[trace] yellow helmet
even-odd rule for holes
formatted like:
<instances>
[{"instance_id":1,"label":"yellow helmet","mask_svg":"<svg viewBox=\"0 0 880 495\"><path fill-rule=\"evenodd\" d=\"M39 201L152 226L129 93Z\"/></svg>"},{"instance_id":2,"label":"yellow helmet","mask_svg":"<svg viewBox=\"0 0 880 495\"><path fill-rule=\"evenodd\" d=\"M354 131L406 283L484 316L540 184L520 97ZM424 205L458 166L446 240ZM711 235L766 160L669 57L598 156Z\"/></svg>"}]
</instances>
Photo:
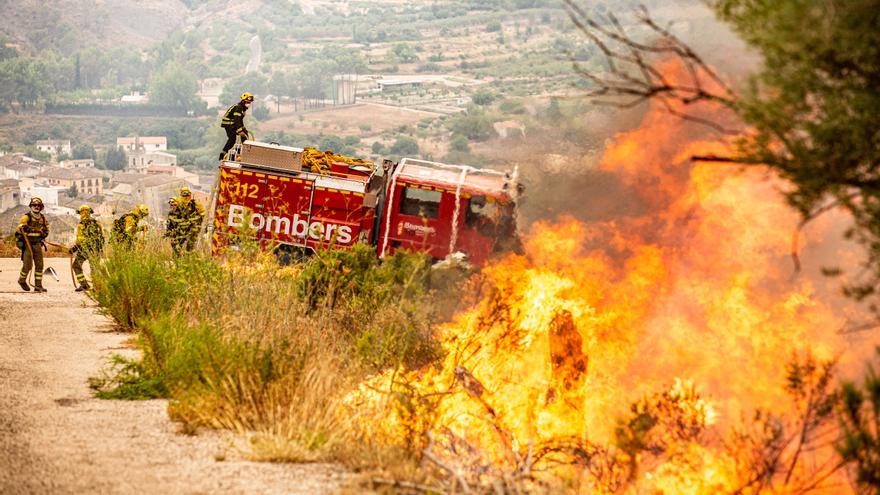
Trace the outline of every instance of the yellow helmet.
<instances>
[{"instance_id":1,"label":"yellow helmet","mask_svg":"<svg viewBox=\"0 0 880 495\"><path fill-rule=\"evenodd\" d=\"M88 211L89 213L93 213L93 209L88 205L81 205L77 210L80 214L84 212L84 211Z\"/></svg>"},{"instance_id":2,"label":"yellow helmet","mask_svg":"<svg viewBox=\"0 0 880 495\"><path fill-rule=\"evenodd\" d=\"M252 93L248 92L244 92L241 96L241 100L244 101L254 101L254 97Z\"/></svg>"},{"instance_id":3,"label":"yellow helmet","mask_svg":"<svg viewBox=\"0 0 880 495\"><path fill-rule=\"evenodd\" d=\"M187 187L181 187L179 191L180 196L184 197L188 197L192 195L192 194L191 190Z\"/></svg>"},{"instance_id":4,"label":"yellow helmet","mask_svg":"<svg viewBox=\"0 0 880 495\"><path fill-rule=\"evenodd\" d=\"M136 215L143 217L147 216L149 214L149 210L147 206L142 204L138 204L135 208L133 212Z\"/></svg>"}]
</instances>

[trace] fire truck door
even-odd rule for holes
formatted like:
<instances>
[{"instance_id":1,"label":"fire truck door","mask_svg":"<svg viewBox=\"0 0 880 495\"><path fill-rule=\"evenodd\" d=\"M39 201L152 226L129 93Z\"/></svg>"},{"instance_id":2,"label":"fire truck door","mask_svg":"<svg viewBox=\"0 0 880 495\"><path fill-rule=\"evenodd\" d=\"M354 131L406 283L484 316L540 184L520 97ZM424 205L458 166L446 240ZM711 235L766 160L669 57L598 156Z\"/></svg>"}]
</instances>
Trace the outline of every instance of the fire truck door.
<instances>
[{"instance_id":1,"label":"fire truck door","mask_svg":"<svg viewBox=\"0 0 880 495\"><path fill-rule=\"evenodd\" d=\"M400 184L396 195L395 220L392 224L390 236L394 241L395 247L429 252L433 256L438 258L446 256L448 248L448 241L454 207L454 194L430 186L410 184Z\"/></svg>"}]
</instances>

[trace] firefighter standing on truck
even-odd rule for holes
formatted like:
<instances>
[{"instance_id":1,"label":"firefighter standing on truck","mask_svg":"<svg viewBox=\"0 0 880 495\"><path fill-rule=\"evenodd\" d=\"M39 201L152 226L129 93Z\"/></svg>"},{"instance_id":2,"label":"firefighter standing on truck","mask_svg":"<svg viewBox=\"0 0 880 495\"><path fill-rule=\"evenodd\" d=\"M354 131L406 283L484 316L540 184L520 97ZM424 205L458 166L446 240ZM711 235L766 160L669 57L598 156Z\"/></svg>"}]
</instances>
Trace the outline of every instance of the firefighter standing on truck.
<instances>
[{"instance_id":1,"label":"firefighter standing on truck","mask_svg":"<svg viewBox=\"0 0 880 495\"><path fill-rule=\"evenodd\" d=\"M93 212L92 208L87 205L82 205L78 210L80 217L80 221L76 228L76 243L68 252L75 255L72 266L76 279L79 285L75 290L78 292L90 289L90 287L86 280L83 270L83 263L88 260L93 267L94 261L100 254L103 249L104 239L103 231L99 223L91 216Z\"/></svg>"},{"instance_id":2,"label":"firefighter standing on truck","mask_svg":"<svg viewBox=\"0 0 880 495\"><path fill-rule=\"evenodd\" d=\"M230 107L225 113L221 121L221 126L226 130L227 140L220 155L219 160L224 160L228 151L234 146L238 136L241 136L243 141L248 138L249 132L244 125L244 118L248 108L254 100L253 94L246 92L241 95L241 101Z\"/></svg>"},{"instance_id":3,"label":"firefighter standing on truck","mask_svg":"<svg viewBox=\"0 0 880 495\"><path fill-rule=\"evenodd\" d=\"M133 246L135 240L138 233L146 233L147 229L147 225L139 225L139 222L149 214L149 210L146 205L141 204L136 206L133 211L123 215L114 221L112 235L113 240L118 244L129 249Z\"/></svg>"},{"instance_id":4,"label":"firefighter standing on truck","mask_svg":"<svg viewBox=\"0 0 880 495\"><path fill-rule=\"evenodd\" d=\"M48 223L45 216L41 213L44 207L42 200L35 196L29 203L30 211L21 217L16 233L17 244L22 251L21 259L23 263L18 282L23 291L30 291L27 279L30 269L34 268L34 292L47 292L42 286L44 241L49 232Z\"/></svg>"},{"instance_id":5,"label":"firefighter standing on truck","mask_svg":"<svg viewBox=\"0 0 880 495\"><path fill-rule=\"evenodd\" d=\"M173 200L172 206L167 219L165 235L171 240L171 245L175 256L179 256L182 251L190 251L194 248L205 213L204 207L193 198L190 188L182 187L179 192L179 197Z\"/></svg>"}]
</instances>

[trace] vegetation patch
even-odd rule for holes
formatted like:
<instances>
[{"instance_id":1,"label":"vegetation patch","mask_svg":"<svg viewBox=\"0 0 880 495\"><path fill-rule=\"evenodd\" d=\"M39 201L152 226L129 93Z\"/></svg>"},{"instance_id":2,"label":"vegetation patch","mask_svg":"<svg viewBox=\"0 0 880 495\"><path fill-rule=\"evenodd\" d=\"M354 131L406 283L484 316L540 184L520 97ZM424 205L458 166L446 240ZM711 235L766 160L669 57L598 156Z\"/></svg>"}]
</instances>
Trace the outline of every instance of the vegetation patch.
<instances>
[{"instance_id":1,"label":"vegetation patch","mask_svg":"<svg viewBox=\"0 0 880 495\"><path fill-rule=\"evenodd\" d=\"M239 252L222 263L201 252L175 259L156 238L133 250L112 249L94 271L93 298L124 330L137 332L141 358L135 361L115 355L102 374L90 380L98 398L138 400L159 397L170 398L169 414L189 432L202 427L228 429L244 434L254 459L274 461L309 461L334 458L343 450L352 448L355 434L343 399L365 377L387 369L413 369L437 360L441 353L431 331L435 323L451 314L459 297L451 289L463 283L464 273L432 271L430 260L420 254L399 253L380 262L372 248L360 245L349 251L325 250L299 265L280 268L272 255Z\"/></svg>"}]
</instances>

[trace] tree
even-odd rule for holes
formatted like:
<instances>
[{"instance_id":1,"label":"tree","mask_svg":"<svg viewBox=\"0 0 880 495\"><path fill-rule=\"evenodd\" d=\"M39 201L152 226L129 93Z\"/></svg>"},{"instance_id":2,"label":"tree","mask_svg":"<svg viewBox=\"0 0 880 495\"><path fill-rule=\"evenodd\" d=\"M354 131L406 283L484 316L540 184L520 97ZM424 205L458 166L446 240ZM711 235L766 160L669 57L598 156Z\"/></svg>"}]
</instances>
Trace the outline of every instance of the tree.
<instances>
[{"instance_id":1,"label":"tree","mask_svg":"<svg viewBox=\"0 0 880 495\"><path fill-rule=\"evenodd\" d=\"M198 90L198 83L194 75L177 65L169 65L155 77L150 87L150 103L189 110L199 109L199 99L196 94Z\"/></svg>"},{"instance_id":2,"label":"tree","mask_svg":"<svg viewBox=\"0 0 880 495\"><path fill-rule=\"evenodd\" d=\"M486 106L491 104L495 99L495 95L489 91L483 90L479 90L472 95L472 100L474 104L482 106Z\"/></svg>"},{"instance_id":3,"label":"tree","mask_svg":"<svg viewBox=\"0 0 880 495\"><path fill-rule=\"evenodd\" d=\"M466 114L461 114L454 117L449 121L449 128L453 133L462 135L472 140L481 141L488 139L494 134L493 123L492 119L482 111L472 107Z\"/></svg>"},{"instance_id":4,"label":"tree","mask_svg":"<svg viewBox=\"0 0 880 495\"><path fill-rule=\"evenodd\" d=\"M405 156L414 156L419 154L419 147L418 143L415 139L401 135L395 142L390 149L390 154L402 157Z\"/></svg>"},{"instance_id":5,"label":"tree","mask_svg":"<svg viewBox=\"0 0 880 495\"><path fill-rule=\"evenodd\" d=\"M516 114L520 115L526 113L526 109L524 105L521 101L508 99L502 102L499 106L499 110L505 113L510 114ZM558 101L557 103L557 110L558 108Z\"/></svg>"},{"instance_id":6,"label":"tree","mask_svg":"<svg viewBox=\"0 0 880 495\"><path fill-rule=\"evenodd\" d=\"M296 84L296 79L290 74L285 71L278 71L273 72L268 84L268 89L276 98L276 112L280 114L280 103L282 97L295 97L298 92L298 88Z\"/></svg>"},{"instance_id":7,"label":"tree","mask_svg":"<svg viewBox=\"0 0 880 495\"><path fill-rule=\"evenodd\" d=\"M255 73L249 73L231 79L225 84L219 98L220 104L225 106L229 106L238 102L242 93L249 92L257 96L266 94L269 90L269 81L265 76Z\"/></svg>"},{"instance_id":8,"label":"tree","mask_svg":"<svg viewBox=\"0 0 880 495\"><path fill-rule=\"evenodd\" d=\"M103 168L110 170L121 170L125 168L127 164L127 156L124 150L120 147L109 147L104 158Z\"/></svg>"},{"instance_id":9,"label":"tree","mask_svg":"<svg viewBox=\"0 0 880 495\"><path fill-rule=\"evenodd\" d=\"M460 134L455 134L450 142L450 150L458 152L467 153L470 151L468 139L464 136Z\"/></svg>"},{"instance_id":10,"label":"tree","mask_svg":"<svg viewBox=\"0 0 880 495\"><path fill-rule=\"evenodd\" d=\"M645 31L653 33L653 40L635 39L627 35L613 15L609 14L610 24L602 24L573 0L564 0L572 22L603 52L607 69L603 74L578 68L592 86L591 96L626 107L647 99L659 100L676 116L708 125L719 131L732 131L725 124L699 116L692 110L699 103L715 104L727 110L751 131L739 134L734 151L726 156L695 157L694 159L769 167L793 186L786 192L787 201L801 213L803 225L830 209L840 208L851 213L856 226L847 234L868 248L866 271L870 276L857 285L845 287L845 293L859 300L876 294L880 288L880 138L876 132L880 125L880 64L876 47L880 45L880 11L875 0L817 2L810 0L718 0L714 5L717 15L763 56L765 66L753 75L743 89L733 89L692 48L654 21L644 8L637 15ZM686 70L683 81L670 81L656 67L656 61L672 59Z\"/></svg>"},{"instance_id":11,"label":"tree","mask_svg":"<svg viewBox=\"0 0 880 495\"><path fill-rule=\"evenodd\" d=\"M53 90L50 84L46 66L42 61L17 57L0 62L0 96L4 105L8 102L16 102L23 108L33 107L38 101L51 95Z\"/></svg>"},{"instance_id":12,"label":"tree","mask_svg":"<svg viewBox=\"0 0 880 495\"><path fill-rule=\"evenodd\" d=\"M96 150L92 145L83 143L84 144L79 144L73 147L72 151L72 155L73 159L90 159L95 160L97 157Z\"/></svg>"},{"instance_id":13,"label":"tree","mask_svg":"<svg viewBox=\"0 0 880 495\"><path fill-rule=\"evenodd\" d=\"M397 60L403 63L412 63L417 62L419 58L414 49L411 45L404 43L397 43L392 48L392 52Z\"/></svg>"},{"instance_id":14,"label":"tree","mask_svg":"<svg viewBox=\"0 0 880 495\"><path fill-rule=\"evenodd\" d=\"M325 98L325 92L333 75L334 69L333 63L328 61L317 62L301 68L297 77L300 83L300 93L302 97L313 100L321 100Z\"/></svg>"},{"instance_id":15,"label":"tree","mask_svg":"<svg viewBox=\"0 0 880 495\"><path fill-rule=\"evenodd\" d=\"M32 145L25 147L24 152L26 156L42 161L47 162L51 160L52 156L49 152L42 151L35 146Z\"/></svg>"},{"instance_id":16,"label":"tree","mask_svg":"<svg viewBox=\"0 0 880 495\"><path fill-rule=\"evenodd\" d=\"M269 107L264 106L258 106L253 110L252 114L255 120L260 121L268 120L270 115Z\"/></svg>"},{"instance_id":17,"label":"tree","mask_svg":"<svg viewBox=\"0 0 880 495\"><path fill-rule=\"evenodd\" d=\"M869 368L861 388L852 383L845 383L842 387L842 402L840 413L843 435L837 446L838 451L845 462L854 465L856 477L859 484L866 489L866 493L880 494L880 431L878 427L880 423L880 378L873 368Z\"/></svg>"},{"instance_id":18,"label":"tree","mask_svg":"<svg viewBox=\"0 0 880 495\"><path fill-rule=\"evenodd\" d=\"M557 121L563 117L563 116L558 98L552 98L548 106L545 110L543 116L546 120L551 121Z\"/></svg>"}]
</instances>

